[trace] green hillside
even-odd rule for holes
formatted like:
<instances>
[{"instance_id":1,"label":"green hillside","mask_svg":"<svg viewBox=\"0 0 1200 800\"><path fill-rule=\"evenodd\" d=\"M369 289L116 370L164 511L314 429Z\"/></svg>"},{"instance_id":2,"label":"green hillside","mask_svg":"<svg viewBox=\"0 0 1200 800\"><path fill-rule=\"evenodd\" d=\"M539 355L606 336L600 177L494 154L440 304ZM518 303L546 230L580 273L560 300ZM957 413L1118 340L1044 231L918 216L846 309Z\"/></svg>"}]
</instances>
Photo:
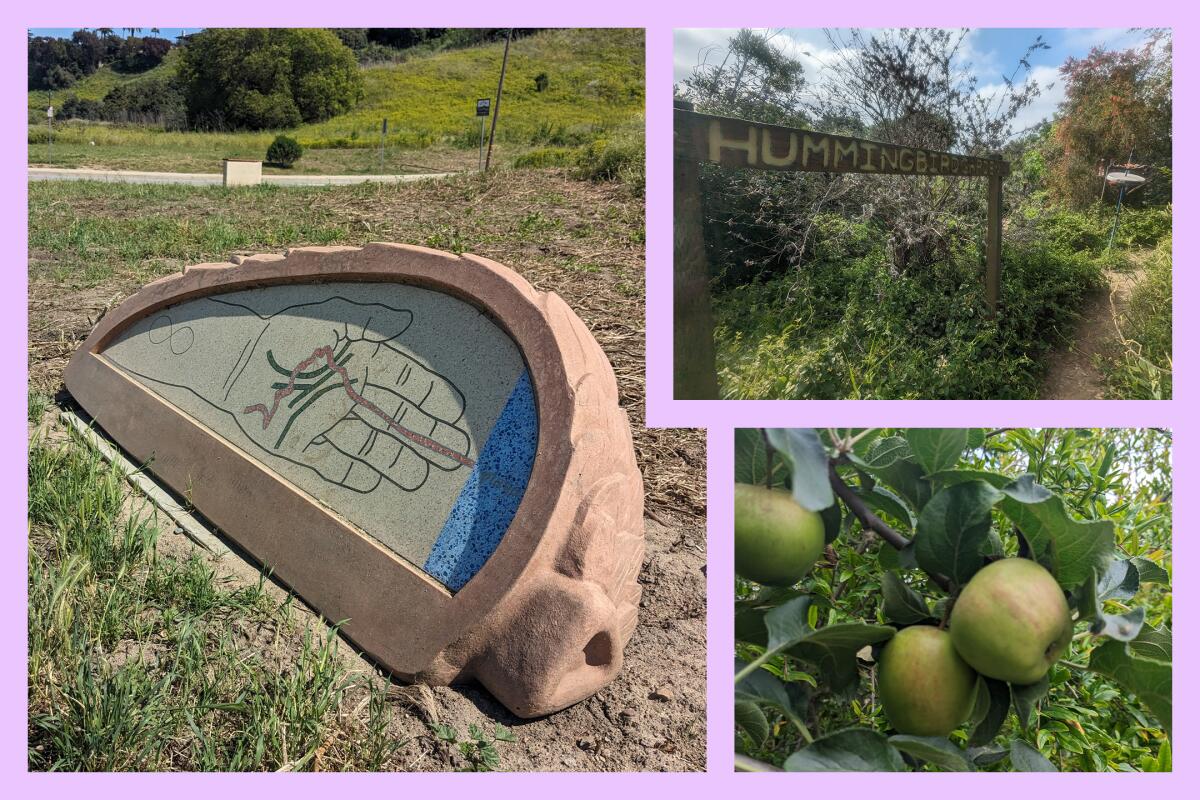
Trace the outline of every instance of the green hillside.
<instances>
[{"instance_id":1,"label":"green hillside","mask_svg":"<svg viewBox=\"0 0 1200 800\"><path fill-rule=\"evenodd\" d=\"M403 63L363 67L365 96L354 110L324 122L304 125L289 131L309 152L294 171L327 172L369 172L379 170L378 149L382 119L388 118L389 168L458 169L472 165L471 150L478 146L479 122L474 115L475 99L494 95L504 47L502 42L418 56ZM580 148L603 138L640 136L644 106L644 36L641 30L609 29L570 29L547 31L512 42L497 135L501 158L510 161L534 148ZM276 132L169 132L143 127L70 121L56 126L53 155L55 165L212 171L223 157L261 157ZM55 97L56 107L71 95L99 99L118 83L158 76L175 69L177 58L172 58L142 76L121 76L105 67ZM45 125L30 124L30 163L45 163L48 157ZM45 108L46 92L30 92L30 109ZM544 91L537 91L535 77L544 73L549 82Z\"/></svg>"}]
</instances>

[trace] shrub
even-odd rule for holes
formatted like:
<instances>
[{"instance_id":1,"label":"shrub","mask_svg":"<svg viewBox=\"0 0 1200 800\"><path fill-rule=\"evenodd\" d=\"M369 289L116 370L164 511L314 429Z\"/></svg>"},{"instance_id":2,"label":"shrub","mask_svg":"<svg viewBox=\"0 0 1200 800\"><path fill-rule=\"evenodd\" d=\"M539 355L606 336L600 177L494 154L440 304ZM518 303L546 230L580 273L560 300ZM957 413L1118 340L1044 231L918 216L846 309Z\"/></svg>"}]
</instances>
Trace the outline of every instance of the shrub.
<instances>
[{"instance_id":1,"label":"shrub","mask_svg":"<svg viewBox=\"0 0 1200 800\"><path fill-rule=\"evenodd\" d=\"M645 181L645 150L644 141L628 140L616 141L604 138L599 138L581 150L576 162L576 171L578 176L590 180L597 181L618 180L626 183L640 193L644 191Z\"/></svg>"},{"instance_id":2,"label":"shrub","mask_svg":"<svg viewBox=\"0 0 1200 800\"><path fill-rule=\"evenodd\" d=\"M102 101L87 98L69 97L62 104L59 115L63 119L98 120L104 119L104 105Z\"/></svg>"},{"instance_id":3,"label":"shrub","mask_svg":"<svg viewBox=\"0 0 1200 800\"><path fill-rule=\"evenodd\" d=\"M283 167L291 167L303 154L303 150L299 143L294 139L285 135L278 135L267 149L267 162Z\"/></svg>"},{"instance_id":4,"label":"shrub","mask_svg":"<svg viewBox=\"0 0 1200 800\"><path fill-rule=\"evenodd\" d=\"M184 96L178 83L169 76L148 76L116 86L104 96L102 118L110 121L149 125L159 125L168 129L181 129L187 125Z\"/></svg>"},{"instance_id":5,"label":"shrub","mask_svg":"<svg viewBox=\"0 0 1200 800\"><path fill-rule=\"evenodd\" d=\"M546 91L549 86L549 77L546 72L541 72L534 78L535 90L540 93Z\"/></svg>"},{"instance_id":6,"label":"shrub","mask_svg":"<svg viewBox=\"0 0 1200 800\"><path fill-rule=\"evenodd\" d=\"M534 149L515 158L512 166L519 168L539 168L568 167L576 164L578 157L578 151L572 148L552 147Z\"/></svg>"},{"instance_id":7,"label":"shrub","mask_svg":"<svg viewBox=\"0 0 1200 800\"><path fill-rule=\"evenodd\" d=\"M294 127L302 122L318 122L349 110L363 95L362 81L354 54L329 30L301 29L211 29L196 34L183 51L179 66L191 122L203 126L217 122L235 128L261 129Z\"/></svg>"}]
</instances>

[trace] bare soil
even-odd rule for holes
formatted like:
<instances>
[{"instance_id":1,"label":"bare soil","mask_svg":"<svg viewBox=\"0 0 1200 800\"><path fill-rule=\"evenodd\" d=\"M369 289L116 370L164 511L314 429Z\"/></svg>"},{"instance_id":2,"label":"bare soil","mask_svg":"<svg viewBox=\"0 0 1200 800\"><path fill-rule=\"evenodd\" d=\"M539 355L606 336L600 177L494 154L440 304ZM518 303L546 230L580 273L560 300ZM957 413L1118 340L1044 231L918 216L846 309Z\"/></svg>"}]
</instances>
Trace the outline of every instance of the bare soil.
<instances>
[{"instance_id":1,"label":"bare soil","mask_svg":"<svg viewBox=\"0 0 1200 800\"><path fill-rule=\"evenodd\" d=\"M606 351L616 371L622 405L629 410L647 493L646 552L642 574L643 596L638 628L625 652L625 666L615 682L596 695L562 712L532 722L515 719L479 686L432 688L393 685L389 730L404 744L386 766L398 770L454 770L468 766L459 751L431 734L430 722L449 724L463 734L472 722L489 729L494 721L513 727L517 742L498 744L504 770L703 770L706 750L705 447L703 431L644 428L644 219L642 201L620 185L579 182L560 172L540 171L403 186L288 191L256 196L199 190L162 192L161 200L127 187L104 192L61 189L52 204L37 205L31 192L30 226L58 233L91 217L133 221L155 215L197 223L217 211L251 226L262 215L314 218L345 231L336 244L386 240L438 246L439 237L453 236L460 249L489 257L518 270L540 290L555 290L576 310ZM67 359L99 318L150 279L198 260L194 255L167 252L139 260L122 256L119 245L82 254L68 246L30 250L29 387L69 405L61 379ZM213 559L218 573L237 583L258 584L259 568L235 554ZM79 282L62 276L75 271L80 258L110 261L113 274L99 281ZM158 542L163 555L185 555L196 545L168 527ZM351 672L375 672L373 665L345 642L340 652ZM259 647L270 632L246 630L246 648ZM343 713L365 717L366 692ZM223 260L236 253L202 254L205 260ZM275 585L269 589L281 601L287 590ZM304 608L314 626L320 619Z\"/></svg>"},{"instance_id":2,"label":"bare soil","mask_svg":"<svg viewBox=\"0 0 1200 800\"><path fill-rule=\"evenodd\" d=\"M1106 272L1107 288L1095 291L1086 298L1071 341L1049 354L1046 376L1040 399L1104 399L1106 384L1100 366L1102 359L1112 352L1117 331L1114 321L1114 314L1118 319L1124 313L1133 289L1141 279L1143 274L1140 269L1131 272L1110 270Z\"/></svg>"}]
</instances>

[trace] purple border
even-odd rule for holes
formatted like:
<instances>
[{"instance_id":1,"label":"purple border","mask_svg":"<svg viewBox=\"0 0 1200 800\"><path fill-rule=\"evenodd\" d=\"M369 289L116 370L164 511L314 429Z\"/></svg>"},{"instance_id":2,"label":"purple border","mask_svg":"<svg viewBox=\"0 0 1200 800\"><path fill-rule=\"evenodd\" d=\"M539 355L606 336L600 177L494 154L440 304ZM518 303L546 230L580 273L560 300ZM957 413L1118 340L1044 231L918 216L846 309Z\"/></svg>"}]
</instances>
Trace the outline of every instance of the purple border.
<instances>
[{"instance_id":1,"label":"purple border","mask_svg":"<svg viewBox=\"0 0 1200 800\"><path fill-rule=\"evenodd\" d=\"M19 795L117 797L162 796L210 799L216 790L244 794L285 790L292 798L327 797L330 790L464 791L470 787L513 798L567 791L576 798L608 798L615 792L677 792L692 798L723 798L740 791L769 789L804 794L826 790L927 791L936 787L1009 800L1014 790L1078 791L1124 799L1132 788L1181 796L1197 774L1195 702L1183 692L1177 698L1174 750L1176 773L1156 776L934 775L813 774L798 776L732 776L731 663L726 645L732 637L731 604L721 603L732 587L731 531L732 427L739 423L760 425L1161 425L1176 428L1176 474L1180 485L1188 486L1197 471L1191 407L1195 399L1191 348L1176 347L1175 401L1160 403L976 401L957 402L845 401L720 403L671 401L671 173L670 169L672 32L674 27L936 25L1085 27L1170 26L1175 28L1176 141L1190 143L1195 132L1196 16L1181 0L1144 0L1134 3L1105 0L1013 0L988 8L955 0L932 0L903 7L877 0L807 6L783 3L746 5L693 0L685 5L618 0L588 5L539 0L502 3L462 0L454 4L400 4L369 0L331 11L314 11L298 3L211 1L182 9L139 0L101 4L64 0L52 5L11 4L4 11L0 56L5 69L4 174L3 225L8 242L26 241L26 136L23 44L26 28L133 24L194 27L204 25L422 26L489 25L647 27L648 245L648 420L659 427L710 426L710 566L709 655L709 775L426 775L26 775L25 577L25 470L22 456L7 457L0 466L6 519L0 582L11 616L2 659L3 773ZM26 340L26 269L11 267L0 322L10 342ZM1189 580L1177 581L1174 601L1185 621L1176 625L1175 659L1181 675L1189 675L1196 648L1188 618L1196 606ZM1187 219L1198 195L1196 161L1189 149L1180 147L1175 157L1177 218ZM2 399L9 441L25 441L24 390L11 389ZM1174 237L1184 265L1198 262L1194 226L1182 225ZM1194 538L1184 535L1177 542L1174 561L1187 571L1195 558ZM1191 342L1193 325L1176 299L1176 342ZM1187 267L1176 278L1175 298L1187 297L1198 281Z\"/></svg>"}]
</instances>

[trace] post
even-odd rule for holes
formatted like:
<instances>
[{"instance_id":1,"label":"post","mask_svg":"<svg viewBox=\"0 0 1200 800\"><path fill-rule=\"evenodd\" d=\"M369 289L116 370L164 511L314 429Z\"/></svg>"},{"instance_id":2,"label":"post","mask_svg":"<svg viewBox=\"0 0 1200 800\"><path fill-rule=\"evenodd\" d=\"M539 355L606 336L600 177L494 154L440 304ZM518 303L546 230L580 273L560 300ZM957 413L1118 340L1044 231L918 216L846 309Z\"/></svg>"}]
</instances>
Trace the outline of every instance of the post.
<instances>
[{"instance_id":1,"label":"post","mask_svg":"<svg viewBox=\"0 0 1200 800\"><path fill-rule=\"evenodd\" d=\"M485 129L487 118L485 117L480 117L480 123L481 129L479 147L479 162L478 167L482 172L484 161L484 149Z\"/></svg>"},{"instance_id":2,"label":"post","mask_svg":"<svg viewBox=\"0 0 1200 800\"><path fill-rule=\"evenodd\" d=\"M714 329L710 297L710 275L704 246L703 225L698 162L685 154L691 152L691 147L676 147L674 162L674 395L676 399L717 399L718 385L715 364ZM692 103L676 99L674 107L692 110ZM676 139L691 136L691 129L679 130L675 130Z\"/></svg>"},{"instance_id":3,"label":"post","mask_svg":"<svg viewBox=\"0 0 1200 800\"><path fill-rule=\"evenodd\" d=\"M492 117L491 129L488 142L486 161L484 167L485 171L490 168L490 162L496 127L499 115L505 74L512 33L511 27L507 33L504 53L502 63L502 67L499 79L495 108Z\"/></svg>"},{"instance_id":4,"label":"post","mask_svg":"<svg viewBox=\"0 0 1200 800\"><path fill-rule=\"evenodd\" d=\"M1003 177L999 174L992 174L989 178L987 197L986 276L985 283L989 317L995 317L998 312L1000 297L1001 275L1002 204L1002 191Z\"/></svg>"},{"instance_id":5,"label":"post","mask_svg":"<svg viewBox=\"0 0 1200 800\"><path fill-rule=\"evenodd\" d=\"M381 130L380 164L380 174L384 174L385 170L384 160L385 154L385 144L388 125L387 118L383 118Z\"/></svg>"},{"instance_id":6,"label":"post","mask_svg":"<svg viewBox=\"0 0 1200 800\"><path fill-rule=\"evenodd\" d=\"M1114 221L1106 247L1106 251L1111 249L1117 230L1119 222L1120 213L1124 196L1126 192L1126 184L1122 183L1119 191Z\"/></svg>"}]
</instances>

